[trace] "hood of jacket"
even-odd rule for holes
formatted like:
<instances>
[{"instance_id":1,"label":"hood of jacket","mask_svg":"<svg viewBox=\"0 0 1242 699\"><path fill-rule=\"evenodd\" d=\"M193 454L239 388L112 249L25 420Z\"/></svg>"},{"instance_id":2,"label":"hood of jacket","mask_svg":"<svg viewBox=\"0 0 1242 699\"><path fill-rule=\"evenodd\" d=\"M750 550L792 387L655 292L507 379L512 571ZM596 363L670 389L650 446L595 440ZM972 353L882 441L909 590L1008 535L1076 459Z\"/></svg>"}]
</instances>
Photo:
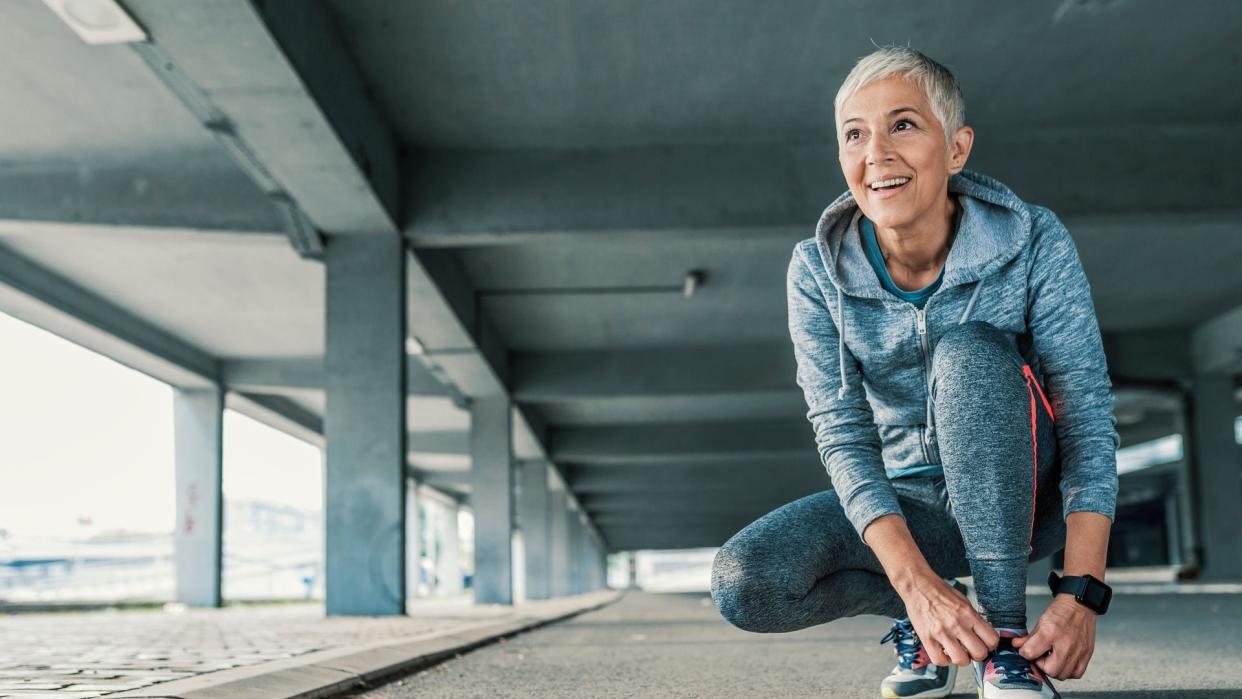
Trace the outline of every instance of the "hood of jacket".
<instances>
[{"instance_id":1,"label":"hood of jacket","mask_svg":"<svg viewBox=\"0 0 1242 699\"><path fill-rule=\"evenodd\" d=\"M957 196L962 209L958 230L945 263L941 289L982 280L1014 258L1028 243L1032 230L1032 218L1028 206L1007 186L985 175L964 169L948 179L947 188L950 196ZM835 287L840 320L838 355L842 377L846 376L845 359L848 318L844 311L844 295L875 299L891 299L891 294L883 288L867 258L857 231L861 212L851 192L847 190L826 208L817 223L815 240L828 276ZM959 323L968 319L983 285L978 284ZM850 387L844 380L837 397L842 398Z\"/></svg>"},{"instance_id":2,"label":"hood of jacket","mask_svg":"<svg viewBox=\"0 0 1242 699\"><path fill-rule=\"evenodd\" d=\"M948 179L948 194L957 196L963 208L958 231L945 264L942 287L946 288L983 279L1012 259L1027 244L1032 228L1031 215L1026 204L1009 188L991 177L965 169ZM857 232L857 220L861 212L851 192L847 190L825 209L816 227L816 241L830 279L840 292L852 296L881 299L891 297L881 285L867 258Z\"/></svg>"}]
</instances>

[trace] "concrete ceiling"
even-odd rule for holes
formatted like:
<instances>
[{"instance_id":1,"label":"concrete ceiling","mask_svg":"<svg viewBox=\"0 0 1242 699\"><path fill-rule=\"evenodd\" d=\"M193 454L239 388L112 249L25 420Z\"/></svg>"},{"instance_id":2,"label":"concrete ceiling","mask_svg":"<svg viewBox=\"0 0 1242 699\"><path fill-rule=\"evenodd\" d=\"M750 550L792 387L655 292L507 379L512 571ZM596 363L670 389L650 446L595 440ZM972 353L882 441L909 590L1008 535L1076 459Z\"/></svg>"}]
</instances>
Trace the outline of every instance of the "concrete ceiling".
<instances>
[{"instance_id":1,"label":"concrete ceiling","mask_svg":"<svg viewBox=\"0 0 1242 699\"><path fill-rule=\"evenodd\" d=\"M436 486L468 498L465 400L502 380L529 428L519 434L519 458L551 458L612 548L715 545L774 506L827 486L794 376L785 318L784 275L793 243L810 235L820 210L844 188L835 158L830 100L853 61L877 43L908 42L952 67L963 84L978 141L970 165L1059 213L1074 234L1119 375L1173 381L1188 372L1191 334L1242 304L1242 173L1228 165L1242 155L1242 9L1229 2L1205 2L1178 13L1156 1L930 2L891 8L856 2L519 3L332 1L325 25L292 21L273 7L215 0L178 15L156 0L133 0L126 5L200 82L265 168L322 231L390 217L411 242L411 331L426 348L409 402L411 466ZM312 431L322 415L323 269L293 252L267 185L261 186L129 46L87 47L38 0L12 0L0 29L0 96L21 107L0 114L0 269L43 270L94 305L103 304L201 363L220 363L249 395L275 397ZM1150 425L1177 406L1121 384L1123 423ZM703 286L688 299L680 288L690 270L703 273ZM1213 335L1242 345L1236 323ZM327 118L308 123L307 107L317 105ZM283 41L284 57L255 45ZM1161 355L1144 349L1158 335Z\"/></svg>"}]
</instances>

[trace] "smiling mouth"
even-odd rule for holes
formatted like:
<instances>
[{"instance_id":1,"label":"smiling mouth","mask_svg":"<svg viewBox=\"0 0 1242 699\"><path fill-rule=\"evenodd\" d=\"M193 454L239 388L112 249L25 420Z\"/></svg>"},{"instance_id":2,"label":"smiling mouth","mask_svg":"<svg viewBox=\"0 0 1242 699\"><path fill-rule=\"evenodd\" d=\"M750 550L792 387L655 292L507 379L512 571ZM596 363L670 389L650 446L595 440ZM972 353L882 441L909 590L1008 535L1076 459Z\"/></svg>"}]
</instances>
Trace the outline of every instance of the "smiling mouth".
<instances>
[{"instance_id":1,"label":"smiling mouth","mask_svg":"<svg viewBox=\"0 0 1242 699\"><path fill-rule=\"evenodd\" d=\"M876 192L893 190L898 189L908 183L912 179L908 177L897 177L884 180L880 180L873 182L869 185L869 189Z\"/></svg>"}]
</instances>

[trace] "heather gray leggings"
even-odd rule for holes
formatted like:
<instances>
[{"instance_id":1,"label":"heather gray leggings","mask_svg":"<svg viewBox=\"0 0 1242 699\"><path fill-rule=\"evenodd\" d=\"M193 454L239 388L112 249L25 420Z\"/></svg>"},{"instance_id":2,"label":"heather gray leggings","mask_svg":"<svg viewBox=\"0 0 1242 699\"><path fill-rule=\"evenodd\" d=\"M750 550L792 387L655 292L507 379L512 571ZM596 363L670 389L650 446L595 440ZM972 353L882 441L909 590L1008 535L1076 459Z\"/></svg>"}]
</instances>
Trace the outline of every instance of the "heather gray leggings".
<instances>
[{"instance_id":1,"label":"heather gray leggings","mask_svg":"<svg viewBox=\"0 0 1242 699\"><path fill-rule=\"evenodd\" d=\"M933 569L945 578L973 575L977 597L985 618L995 626L1026 627L1025 591L1028 561L1046 557L1064 547L1065 532L1059 489L1059 465L1052 420L1036 386L1026 380L1013 336L977 320L959 325L942 337L935 349L932 374L938 441L944 475L894 479L892 483L913 538ZM759 632L791 631L854 615L877 614L900 618L906 616L903 602L891 586L875 554L861 540L845 516L835 491L818 492L783 506L747 526L720 548L712 568L712 595L723 616L738 628ZM1038 479L1032 463L1037 450ZM1037 432L1032 440L1032 410Z\"/></svg>"}]
</instances>

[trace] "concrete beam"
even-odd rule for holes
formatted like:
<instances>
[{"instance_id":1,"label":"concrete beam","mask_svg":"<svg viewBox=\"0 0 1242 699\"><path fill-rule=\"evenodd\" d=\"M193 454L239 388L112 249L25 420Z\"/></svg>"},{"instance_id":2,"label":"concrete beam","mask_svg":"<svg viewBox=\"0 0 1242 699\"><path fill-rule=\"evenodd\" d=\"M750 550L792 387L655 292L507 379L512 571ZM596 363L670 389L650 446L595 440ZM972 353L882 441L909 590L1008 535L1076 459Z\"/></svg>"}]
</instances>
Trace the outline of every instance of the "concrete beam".
<instances>
[{"instance_id":1,"label":"concrete beam","mask_svg":"<svg viewBox=\"0 0 1242 699\"><path fill-rule=\"evenodd\" d=\"M471 475L469 471L436 471L412 468L407 470L412 477L416 478L423 484L447 494L454 499L460 499L461 494L469 491L471 484Z\"/></svg>"},{"instance_id":2,"label":"concrete beam","mask_svg":"<svg viewBox=\"0 0 1242 699\"><path fill-rule=\"evenodd\" d=\"M398 148L393 133L366 91L365 84L326 4L271 0L259 4L244 0L216 0L176 6L157 0L131 0L125 5L150 36L158 55L146 48L138 51L208 128L223 133L226 145L233 144L238 160L266 193L287 195L320 231L330 234L389 234L394 229L398 207Z\"/></svg>"},{"instance_id":3,"label":"concrete beam","mask_svg":"<svg viewBox=\"0 0 1242 699\"><path fill-rule=\"evenodd\" d=\"M511 357L513 394L515 399L527 403L536 403L599 398L702 396L718 396L724 394L795 394L800 400L801 392L794 380L795 367L793 355L786 343L773 345L633 351L516 353Z\"/></svg>"},{"instance_id":4,"label":"concrete beam","mask_svg":"<svg viewBox=\"0 0 1242 699\"><path fill-rule=\"evenodd\" d=\"M109 357L131 368L178 387L211 389L217 385L220 373L218 363L214 357L86 289L67 278L30 260L0 244L0 310L75 343Z\"/></svg>"},{"instance_id":5,"label":"concrete beam","mask_svg":"<svg viewBox=\"0 0 1242 699\"><path fill-rule=\"evenodd\" d=\"M268 426L322 448L325 444L323 434L323 418L282 396L228 392L226 396L226 407L236 411Z\"/></svg>"},{"instance_id":6,"label":"concrete beam","mask_svg":"<svg viewBox=\"0 0 1242 699\"><path fill-rule=\"evenodd\" d=\"M463 455L470 455L470 431L420 431L408 433L407 446L410 453L425 453Z\"/></svg>"},{"instance_id":7,"label":"concrete beam","mask_svg":"<svg viewBox=\"0 0 1242 699\"><path fill-rule=\"evenodd\" d=\"M693 492L724 494L743 491L752 492L773 489L787 491L792 488L815 490L829 489L830 483L824 468L813 453L800 460L774 459L739 462L668 464L657 467L649 465L609 465L588 467L573 465L569 470L571 489L579 496L616 493Z\"/></svg>"},{"instance_id":8,"label":"concrete beam","mask_svg":"<svg viewBox=\"0 0 1242 699\"><path fill-rule=\"evenodd\" d=\"M419 248L570 241L593 235L637 241L694 235L745 237L774 236L795 241L808 235L808 221L814 221L831 198L846 188L837 168L835 143L812 144L748 144L657 146L588 151L541 150L419 153L408 181L413 205L404 233ZM1227 194L1242 189L1242 174L1205 174L1200 164L1226 148L1242 150L1242 136L1230 135L1223 145L1217 129L1182 129L1175 136L1151 132L1142 149L1142 164L1126 157L1101 165L1097 152L1133 152L1133 142L1114 132L1080 130L1038 134L1026 131L978 142L971 166L1000 178L1029 200L1052 207L1073 230L1085 226L1144 222L1154 213L1237 216L1238 203ZM1141 165L1158 161L1163 169L1160 177ZM1069 158L1047 159L1050 146ZM1176 202L1177 212L1162 202Z\"/></svg>"},{"instance_id":9,"label":"concrete beam","mask_svg":"<svg viewBox=\"0 0 1242 699\"><path fill-rule=\"evenodd\" d=\"M556 429L551 432L552 460L562 463L657 463L673 461L733 461L772 457L803 460L816 453L812 433L805 421L784 421L780 422L762 422L592 427Z\"/></svg>"},{"instance_id":10,"label":"concrete beam","mask_svg":"<svg viewBox=\"0 0 1242 699\"><path fill-rule=\"evenodd\" d=\"M182 153L179 157L145 158L140 164L85 161L47 161L36 164L7 163L0 171L0 190L6 194L0 201L0 227L7 231L37 231L49 227L73 227L97 230L102 234L118 228L160 228L175 232L279 234L283 224L268 200L222 151ZM185 167L192 160L194 167Z\"/></svg>"},{"instance_id":11,"label":"concrete beam","mask_svg":"<svg viewBox=\"0 0 1242 699\"><path fill-rule=\"evenodd\" d=\"M221 378L230 389L250 393L267 393L282 394L288 392L323 391L323 357L284 357L280 358L248 358L228 359L221 362ZM449 389L427 368L422 360L416 357L407 357L407 394L412 396L441 397L451 395Z\"/></svg>"}]
</instances>

